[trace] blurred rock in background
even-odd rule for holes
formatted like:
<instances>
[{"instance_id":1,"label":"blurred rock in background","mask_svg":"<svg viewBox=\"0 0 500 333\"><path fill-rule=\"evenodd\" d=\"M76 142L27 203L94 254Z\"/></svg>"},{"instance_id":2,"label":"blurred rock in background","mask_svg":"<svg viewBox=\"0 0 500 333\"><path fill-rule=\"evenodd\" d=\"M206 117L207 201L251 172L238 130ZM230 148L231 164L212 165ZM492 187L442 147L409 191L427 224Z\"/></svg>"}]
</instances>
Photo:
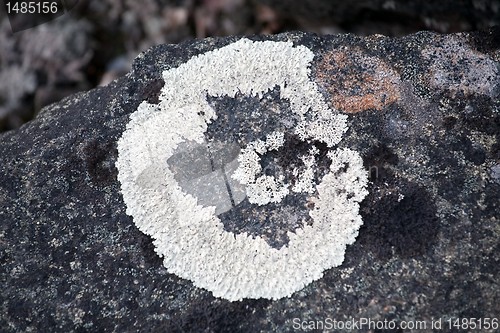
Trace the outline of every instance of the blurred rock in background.
<instances>
[{"instance_id":1,"label":"blurred rock in background","mask_svg":"<svg viewBox=\"0 0 500 333\"><path fill-rule=\"evenodd\" d=\"M178 43L187 39L234 35L270 34L293 30L311 31L321 35L350 32L360 35L381 34L389 36L402 36L422 30L431 30L442 33L448 33L484 29L500 24L500 0L447 0L438 2L391 0L336 1L313 0L302 1L284 0L80 0L74 9L54 20L36 27L13 34L5 10L0 10L0 131L15 129L36 116L41 108L76 92L107 84L128 72L132 60L141 52L154 45L166 43Z\"/></svg>"}]
</instances>

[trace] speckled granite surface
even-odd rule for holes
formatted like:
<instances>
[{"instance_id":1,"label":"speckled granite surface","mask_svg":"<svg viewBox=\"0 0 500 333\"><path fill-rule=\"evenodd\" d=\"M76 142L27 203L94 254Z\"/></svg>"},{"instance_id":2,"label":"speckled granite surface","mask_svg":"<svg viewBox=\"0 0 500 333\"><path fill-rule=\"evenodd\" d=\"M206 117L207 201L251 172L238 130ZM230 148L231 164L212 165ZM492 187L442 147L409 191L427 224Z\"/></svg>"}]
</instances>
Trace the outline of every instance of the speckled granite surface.
<instances>
[{"instance_id":1,"label":"speckled granite surface","mask_svg":"<svg viewBox=\"0 0 500 333\"><path fill-rule=\"evenodd\" d=\"M339 321L393 321L397 327L405 322L425 322L427 331L441 318L443 330L457 318L500 318L499 300L500 219L500 35L498 30L480 32L448 35L423 32L400 39L377 36L362 38L352 35L318 36L296 32L273 36L247 37L252 40L292 41L296 45L304 45L315 53L310 73L329 105L348 115L348 129L338 147L358 150L370 175L369 193L359 207L364 223L354 244L347 247L343 265L325 271L324 276L289 297L274 301L262 299L231 302L213 297L209 291L194 287L191 282L169 274L154 251L152 239L140 232L126 212L115 167L118 143L130 116L144 99L154 104L164 83L160 72L180 65L194 56L235 42L239 37L191 41L178 45L162 45L146 51L136 59L131 73L107 86L71 96L44 109L34 121L0 136L0 325L2 331L82 332L87 331L118 332L291 332ZM262 98L214 98L210 102L214 108L232 115L244 115L250 109L287 108L286 104L271 92ZM270 238L283 246L278 222ZM301 209L308 203L297 200L289 205ZM243 227L236 225L225 228L236 233ZM239 207L250 212L256 207Z\"/></svg>"}]
</instances>

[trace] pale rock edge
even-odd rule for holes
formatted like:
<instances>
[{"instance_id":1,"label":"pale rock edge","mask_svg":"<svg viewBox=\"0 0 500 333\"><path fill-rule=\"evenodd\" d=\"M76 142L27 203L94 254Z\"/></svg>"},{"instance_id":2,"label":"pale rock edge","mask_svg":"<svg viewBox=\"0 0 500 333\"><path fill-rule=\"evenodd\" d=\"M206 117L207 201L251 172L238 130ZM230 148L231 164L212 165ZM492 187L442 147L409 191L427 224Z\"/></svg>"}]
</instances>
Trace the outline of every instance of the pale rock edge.
<instances>
[{"instance_id":1,"label":"pale rock edge","mask_svg":"<svg viewBox=\"0 0 500 333\"><path fill-rule=\"evenodd\" d=\"M260 237L253 238L244 233L236 235L223 230L223 225L214 213L215 207L200 207L193 196L182 192L166 162L180 142L190 140L202 143L208 122L216 118L215 112L206 101L206 95L234 97L238 91L247 95L259 96L278 85L281 89L281 98L288 99L293 111L302 116L308 111L314 121L303 120L298 124L296 133L303 139L316 139L327 143L330 148L338 143L346 129L346 116L335 113L328 108L315 83L309 79L309 65L315 54L304 46L293 47L292 42L253 42L247 39L241 39L235 43L195 57L176 68L165 71L163 76L166 83L161 92L159 105L143 102L131 116L126 129L118 142L118 158L116 164L127 214L131 216L139 229L153 238L156 252L164 258L164 265L171 274L193 281L194 285L212 291L214 296L234 301L246 298L260 298L277 299L288 296L321 277L324 270L340 265L343 261L346 245L354 242L362 222L358 213L360 201L365 197L367 176L358 153L348 149L331 149L329 155L333 160L331 170L317 187L318 197L313 199L316 208L309 213L314 220L313 225L288 233L289 244L278 250L271 247ZM344 165L348 165L347 171L338 174Z\"/></svg>"}]
</instances>

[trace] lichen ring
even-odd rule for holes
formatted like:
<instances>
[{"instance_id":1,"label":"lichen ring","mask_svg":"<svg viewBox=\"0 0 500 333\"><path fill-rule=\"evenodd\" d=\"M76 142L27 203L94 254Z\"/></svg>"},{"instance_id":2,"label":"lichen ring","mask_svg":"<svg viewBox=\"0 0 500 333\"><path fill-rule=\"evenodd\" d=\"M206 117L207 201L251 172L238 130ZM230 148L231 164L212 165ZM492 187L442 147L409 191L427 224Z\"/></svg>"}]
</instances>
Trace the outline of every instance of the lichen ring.
<instances>
[{"instance_id":1,"label":"lichen ring","mask_svg":"<svg viewBox=\"0 0 500 333\"><path fill-rule=\"evenodd\" d=\"M328 107L314 82L310 78L310 65L315 54L305 46L293 46L292 42L252 41L244 38L232 44L194 57L178 67L163 71L165 85L161 92L159 104L142 103L130 117L130 121L118 143L118 177L127 211L139 229L153 238L156 252L161 256L168 271L191 281L197 286L211 290L214 296L234 301L244 298L261 298L278 299L292 294L323 275L324 271L342 263L346 246L354 242L362 222L359 212L359 203L366 195L366 174L359 154L352 150L335 148L346 129L346 116L338 113ZM314 223L288 233L289 243L278 250L270 246L260 237L253 238L245 233L236 234L226 231L216 213L217 206L200 203L196 196L183 190L179 179L167 164L183 145L204 145L207 126L217 119L217 114L207 101L207 96L224 96L235 97L236 93L251 96L261 96L274 87L279 87L281 98L287 100L293 113L300 119L295 127L295 133L302 141L315 140L328 145L329 171L315 188L314 207L309 213ZM280 203L279 196L267 202ZM249 186L242 180L239 185ZM217 181L215 172L211 179ZM305 184L306 192L312 192ZM243 170L240 164L236 169Z\"/></svg>"}]
</instances>

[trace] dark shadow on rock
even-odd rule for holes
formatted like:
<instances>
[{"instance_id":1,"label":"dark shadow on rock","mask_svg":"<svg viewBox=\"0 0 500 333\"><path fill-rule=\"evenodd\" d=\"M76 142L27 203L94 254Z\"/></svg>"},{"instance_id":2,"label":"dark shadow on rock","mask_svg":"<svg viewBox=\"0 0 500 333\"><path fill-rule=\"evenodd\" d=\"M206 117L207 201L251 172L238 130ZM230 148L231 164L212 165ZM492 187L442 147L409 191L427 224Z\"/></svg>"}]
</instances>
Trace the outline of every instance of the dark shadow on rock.
<instances>
[{"instance_id":1,"label":"dark shadow on rock","mask_svg":"<svg viewBox=\"0 0 500 333\"><path fill-rule=\"evenodd\" d=\"M410 183L403 185L399 182L400 194L389 190L378 192L371 192L362 203L361 213L365 224L360 228L358 241L380 258L387 259L392 258L392 250L397 255L404 258L422 254L435 242L440 223L435 205L426 190L418 185Z\"/></svg>"}]
</instances>

